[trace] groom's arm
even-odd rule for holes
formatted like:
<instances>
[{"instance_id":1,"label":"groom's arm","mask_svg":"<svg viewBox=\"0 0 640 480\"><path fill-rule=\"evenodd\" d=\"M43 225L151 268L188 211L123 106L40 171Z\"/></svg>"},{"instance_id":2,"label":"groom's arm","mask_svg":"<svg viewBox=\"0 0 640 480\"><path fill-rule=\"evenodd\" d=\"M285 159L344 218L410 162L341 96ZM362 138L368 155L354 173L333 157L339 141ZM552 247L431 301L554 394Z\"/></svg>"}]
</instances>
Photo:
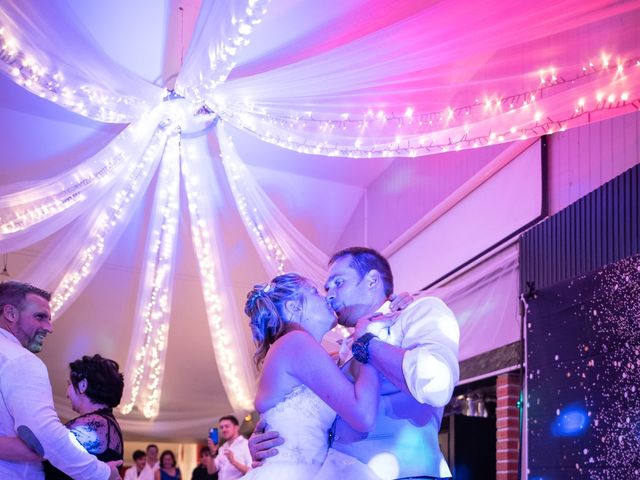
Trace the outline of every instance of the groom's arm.
<instances>
[{"instance_id":1,"label":"groom's arm","mask_svg":"<svg viewBox=\"0 0 640 480\"><path fill-rule=\"evenodd\" d=\"M267 458L272 457L278 454L277 446L281 445L285 442L276 431L268 431L268 424L262 419L260 419L249 439L249 450L251 454L252 462L252 469L261 466Z\"/></svg>"},{"instance_id":2,"label":"groom's arm","mask_svg":"<svg viewBox=\"0 0 640 480\"><path fill-rule=\"evenodd\" d=\"M441 300L432 297L419 300L398 319L402 333L401 346L395 346L374 338L369 342L368 349L370 363L398 388L411 395L420 402L436 406L443 406L447 404L459 377L459 369L457 357L458 349L459 329L453 313ZM362 329L363 325L358 325L357 331Z\"/></svg>"}]
</instances>

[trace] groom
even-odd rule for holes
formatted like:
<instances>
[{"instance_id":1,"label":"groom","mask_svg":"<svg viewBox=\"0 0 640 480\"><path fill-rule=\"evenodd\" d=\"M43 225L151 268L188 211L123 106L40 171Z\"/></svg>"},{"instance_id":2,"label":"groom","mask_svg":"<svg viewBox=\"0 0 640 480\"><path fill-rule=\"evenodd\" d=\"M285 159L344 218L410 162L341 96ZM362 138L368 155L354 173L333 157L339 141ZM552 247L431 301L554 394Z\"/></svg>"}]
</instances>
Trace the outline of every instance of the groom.
<instances>
[{"instance_id":1,"label":"groom","mask_svg":"<svg viewBox=\"0 0 640 480\"><path fill-rule=\"evenodd\" d=\"M347 454L367 464L383 478L451 478L451 473L438 446L438 433L444 409L459 378L458 353L459 329L453 313L442 301L434 297L427 297L417 300L399 314L390 326L386 318L374 314L388 309L388 299L393 291L393 278L388 261L376 251L368 248L352 247L338 252L331 258L329 275L325 285L327 297L343 326L355 328L352 346L353 358L341 351L343 363L342 370L349 378L356 362L372 364L383 376L379 408L375 428L367 433L356 432L338 417L332 430L333 443L324 465L339 464L349 460L342 454ZM274 447L283 442L276 432L263 432L264 425L259 425L249 442L253 458L259 462L278 453Z\"/></svg>"}]
</instances>

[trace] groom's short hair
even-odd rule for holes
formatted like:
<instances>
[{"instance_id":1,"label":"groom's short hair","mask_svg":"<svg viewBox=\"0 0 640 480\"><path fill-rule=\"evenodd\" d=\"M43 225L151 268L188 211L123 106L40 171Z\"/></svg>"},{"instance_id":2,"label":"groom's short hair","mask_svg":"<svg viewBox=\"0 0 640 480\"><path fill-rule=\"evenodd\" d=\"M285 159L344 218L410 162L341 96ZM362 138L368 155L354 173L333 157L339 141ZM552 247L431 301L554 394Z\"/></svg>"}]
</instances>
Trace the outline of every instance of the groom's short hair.
<instances>
[{"instance_id":1,"label":"groom's short hair","mask_svg":"<svg viewBox=\"0 0 640 480\"><path fill-rule=\"evenodd\" d=\"M383 283L385 296L389 297L393 292L393 277L389 263L385 257L377 251L373 249L364 247L350 247L339 251L334 254L329 261L329 267L339 259L347 256L351 256L350 265L359 275L361 280L371 270L375 270L379 272Z\"/></svg>"}]
</instances>

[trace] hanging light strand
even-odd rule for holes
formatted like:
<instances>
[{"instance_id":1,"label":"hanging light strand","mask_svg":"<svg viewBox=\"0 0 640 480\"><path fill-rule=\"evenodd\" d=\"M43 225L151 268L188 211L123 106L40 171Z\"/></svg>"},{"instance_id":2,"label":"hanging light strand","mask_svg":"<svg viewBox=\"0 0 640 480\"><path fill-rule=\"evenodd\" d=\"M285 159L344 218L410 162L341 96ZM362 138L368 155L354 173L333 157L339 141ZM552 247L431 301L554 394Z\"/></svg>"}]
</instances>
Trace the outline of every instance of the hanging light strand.
<instances>
[{"instance_id":1,"label":"hanging light strand","mask_svg":"<svg viewBox=\"0 0 640 480\"><path fill-rule=\"evenodd\" d=\"M286 111L262 107L249 100L231 102L225 98L219 98L216 106L222 118L237 127L248 131L265 141L300 153L363 158L379 157L416 156L490 145L563 131L571 126L588 121L599 113L620 109L635 111L640 108L640 88L634 94L628 86L640 84L640 58L633 57L614 66L604 60L599 66L591 62L569 78L561 77L554 68L539 72L539 84L531 90L503 97L477 98L473 104L455 107L448 107L436 112L417 113L415 107L407 105L399 115L374 107L358 113L344 112L336 118L327 113L307 111L301 112ZM577 92L574 104L565 106L551 114L543 113L544 100L563 90L568 83Z\"/></svg>"},{"instance_id":2,"label":"hanging light strand","mask_svg":"<svg viewBox=\"0 0 640 480\"><path fill-rule=\"evenodd\" d=\"M183 176L187 195L192 237L199 269L211 338L219 373L232 408L241 411L250 411L254 409L255 382L251 373L241 374L241 365L246 362L246 353L241 346L244 342L241 331L237 331L237 325L241 325L229 303L229 296L222 296L219 288L220 280L224 281L223 269L218 260L222 256L213 226L211 199L207 193L213 187L210 183L214 180L210 165L202 164L210 160L209 154L205 151L206 143L198 149L194 140L183 146Z\"/></svg>"},{"instance_id":3,"label":"hanging light strand","mask_svg":"<svg viewBox=\"0 0 640 480\"><path fill-rule=\"evenodd\" d=\"M80 250L71 268L67 270L52 296L51 305L52 318L56 316L77 293L81 284L86 278L90 278L95 265L104 253L105 242L118 223L124 218L128 218L133 199L144 193L141 187L147 184L141 179L151 174L166 141L166 134L163 129L157 129L140 160L134 164L131 164L123 187L116 190L105 202L108 206L102 210L97 218L85 244Z\"/></svg>"},{"instance_id":4,"label":"hanging light strand","mask_svg":"<svg viewBox=\"0 0 640 480\"><path fill-rule=\"evenodd\" d=\"M198 70L197 75L182 80L182 76L180 77L176 87L183 96L187 97L197 104L209 102L217 86L225 82L228 76L237 63L236 58L241 50L250 43L250 36L255 26L261 23L262 19L267 12L267 8L271 0L248 0L242 7L240 2L228 2L227 7L231 9L228 13L228 23L221 28L225 35L217 43L215 37L206 50L208 56L207 61L201 63L207 65L206 70Z\"/></svg>"},{"instance_id":5,"label":"hanging light strand","mask_svg":"<svg viewBox=\"0 0 640 480\"><path fill-rule=\"evenodd\" d=\"M130 123L151 109L145 101L133 96L115 95L96 85L75 85L66 79L62 70L52 71L45 62L38 60L35 54L25 51L16 38L16 36L11 34L8 26L0 24L0 67L14 82L35 94L83 116L104 122L115 123Z\"/></svg>"},{"instance_id":6,"label":"hanging light strand","mask_svg":"<svg viewBox=\"0 0 640 480\"><path fill-rule=\"evenodd\" d=\"M232 138L227 135L219 135L222 153L221 157L227 173L227 177L239 212L247 230L258 247L267 263L272 267L270 274L277 275L285 273L287 257L278 242L266 227L262 212L251 199L251 193L248 181L250 177L245 165L237 160L237 156Z\"/></svg>"},{"instance_id":7,"label":"hanging light strand","mask_svg":"<svg viewBox=\"0 0 640 480\"><path fill-rule=\"evenodd\" d=\"M137 319L134 325L134 336L126 368L126 372L132 372L132 377L125 387L125 401L120 411L128 414L136 404L146 418L154 418L158 414L163 378L171 309L172 276L178 232L180 163L179 148L179 133L174 131L167 141L166 149L161 162L150 235L148 239L141 288L138 298Z\"/></svg>"},{"instance_id":8,"label":"hanging light strand","mask_svg":"<svg viewBox=\"0 0 640 480\"><path fill-rule=\"evenodd\" d=\"M132 141L151 136L155 127L151 119L145 117L140 121L131 125L122 132L103 150L71 171L47 181L36 187L0 197L0 237L24 231L65 211L97 195L97 190L106 188L127 172L136 155L140 154L140 148L131 148Z\"/></svg>"}]
</instances>

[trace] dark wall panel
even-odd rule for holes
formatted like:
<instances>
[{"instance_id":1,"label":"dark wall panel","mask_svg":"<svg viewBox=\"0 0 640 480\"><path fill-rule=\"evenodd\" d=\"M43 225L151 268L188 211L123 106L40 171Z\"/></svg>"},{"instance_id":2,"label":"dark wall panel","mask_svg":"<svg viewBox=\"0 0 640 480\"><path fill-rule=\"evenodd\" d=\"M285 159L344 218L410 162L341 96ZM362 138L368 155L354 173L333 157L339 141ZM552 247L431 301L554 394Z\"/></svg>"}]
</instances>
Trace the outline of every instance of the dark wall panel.
<instances>
[{"instance_id":1,"label":"dark wall panel","mask_svg":"<svg viewBox=\"0 0 640 480\"><path fill-rule=\"evenodd\" d=\"M597 269L623 258L640 253L640 164L630 169L528 231L520 239L520 252L521 291L527 291L527 282L534 282L535 288L541 288Z\"/></svg>"}]
</instances>

